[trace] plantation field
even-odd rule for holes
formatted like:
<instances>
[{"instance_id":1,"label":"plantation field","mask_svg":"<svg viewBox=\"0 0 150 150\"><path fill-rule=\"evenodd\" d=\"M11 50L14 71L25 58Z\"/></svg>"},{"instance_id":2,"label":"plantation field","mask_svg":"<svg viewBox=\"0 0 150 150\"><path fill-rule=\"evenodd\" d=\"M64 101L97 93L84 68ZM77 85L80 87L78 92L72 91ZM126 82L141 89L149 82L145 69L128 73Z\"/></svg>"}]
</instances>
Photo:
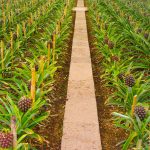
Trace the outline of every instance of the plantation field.
<instances>
[{"instance_id":1,"label":"plantation field","mask_svg":"<svg viewBox=\"0 0 150 150\"><path fill-rule=\"evenodd\" d=\"M45 143L49 148L49 141L46 142L47 137L46 132L46 124L51 124L45 121L43 125L40 123L50 116L53 111L52 106L53 104L51 96L56 82L54 77L56 73L57 69L61 68L60 63L58 63L58 59L65 56L67 51L68 43L72 28L72 18L71 11L74 2L70 1L66 2L61 0L34 0L32 1L17 0L1 1L0 14L0 39L1 43L0 80L0 136L0 146L2 149L12 147L12 138L8 138L13 134L14 138L13 149L34 149L38 147L42 148ZM40 127L41 131L44 125L45 133L42 135L38 134ZM38 142L32 142L36 140ZM4 138L6 138L7 142Z\"/></svg>"},{"instance_id":2,"label":"plantation field","mask_svg":"<svg viewBox=\"0 0 150 150\"><path fill-rule=\"evenodd\" d=\"M89 11L88 18L91 42L91 53L94 58L92 60L96 71L95 76L98 72L99 77L95 77L95 84L97 87L96 95L100 95L103 97L97 96L98 109L99 115L100 127L102 139L102 144L104 149L116 149L120 150L135 149L141 149L148 150L150 145L149 146L150 125L149 127L150 119L149 109L150 103L150 97L149 93L150 87L150 39L149 33L150 29L150 16L149 1L130 1L118 0L114 1L108 0L104 1L100 0L94 2L90 0L86 2L89 7Z\"/></svg>"},{"instance_id":3,"label":"plantation field","mask_svg":"<svg viewBox=\"0 0 150 150\"><path fill-rule=\"evenodd\" d=\"M74 88L74 92L72 96L76 95L76 99L81 96L87 96L86 92L75 92L84 85L80 78L86 81L83 71L89 73L86 67L82 68L87 51L80 52L84 47L86 42L89 43L91 64L93 73L92 78L94 81L95 86L93 90L95 93L97 108L96 112L98 116L98 122L99 128L98 133L101 138L101 148L97 149L112 150L150 150L150 0L104 0L41 0L1 0L0 3L0 150L61 150L64 122L70 122L63 117L66 112L66 102L69 101L68 94L69 89L68 82L71 73L78 82L78 88ZM81 23L86 21L88 38L83 38L85 31L80 24L74 22L80 19ZM71 109L67 109L71 119L78 120L83 116L73 113ZM83 3L89 9L86 13L86 17L81 19L80 13L85 13L86 9L81 9L85 6L79 6ZM69 71L70 65L79 63L79 69ZM77 112L84 112L84 108L88 107L88 101L84 102L85 107L81 106ZM80 128L81 124L77 121L77 132L80 136ZM90 139L96 133L91 133L85 129L84 133L89 133ZM75 144L79 143L84 146L85 138ZM71 134L75 138L71 143L81 139ZM90 108L86 115L94 113ZM87 91L93 86L88 84ZM76 29L81 30L76 32L76 36L73 34ZM72 147L64 150L76 150ZM71 10L77 6L76 12ZM76 53L75 59L70 57ZM78 50L79 55L72 50ZM77 44L72 48L73 42ZM82 150L81 145L77 149ZM72 103L74 108L77 106ZM75 25L80 28L74 28ZM84 101L84 97L81 101ZM76 71L81 70L81 72Z\"/></svg>"}]
</instances>

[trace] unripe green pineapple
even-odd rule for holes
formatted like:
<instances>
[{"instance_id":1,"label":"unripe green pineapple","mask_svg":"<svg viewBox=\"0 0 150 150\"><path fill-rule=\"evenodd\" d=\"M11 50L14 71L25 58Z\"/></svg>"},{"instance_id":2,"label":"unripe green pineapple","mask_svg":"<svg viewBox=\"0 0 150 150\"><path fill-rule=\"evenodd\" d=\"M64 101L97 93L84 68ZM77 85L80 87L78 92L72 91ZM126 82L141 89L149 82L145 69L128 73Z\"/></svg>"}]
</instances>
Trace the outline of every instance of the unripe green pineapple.
<instances>
[{"instance_id":1,"label":"unripe green pineapple","mask_svg":"<svg viewBox=\"0 0 150 150\"><path fill-rule=\"evenodd\" d=\"M30 109L32 104L32 100L31 99L24 96L25 97L22 97L18 103L18 108L23 112L27 112L28 110L29 109Z\"/></svg>"}]
</instances>

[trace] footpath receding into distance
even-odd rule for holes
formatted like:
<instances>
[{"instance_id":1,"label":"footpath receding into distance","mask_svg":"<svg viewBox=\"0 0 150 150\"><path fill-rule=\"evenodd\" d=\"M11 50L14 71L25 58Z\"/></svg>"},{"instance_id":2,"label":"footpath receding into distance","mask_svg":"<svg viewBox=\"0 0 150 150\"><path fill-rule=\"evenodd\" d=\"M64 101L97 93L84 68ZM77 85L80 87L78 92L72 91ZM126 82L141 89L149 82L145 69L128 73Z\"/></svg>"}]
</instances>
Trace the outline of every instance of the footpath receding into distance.
<instances>
[{"instance_id":1,"label":"footpath receding into distance","mask_svg":"<svg viewBox=\"0 0 150 150\"><path fill-rule=\"evenodd\" d=\"M76 16L74 36L73 41L72 54L70 70L68 88L68 92L67 94L68 100L66 104L64 120L64 124L62 141L61 150L101 150L101 144L99 126L97 112L96 100L95 95L94 84L92 70L90 52L88 40L86 21L85 13L86 9L84 6L84 4L83 0L78 0L78 2L77 6L74 10L76 11Z\"/></svg>"}]
</instances>

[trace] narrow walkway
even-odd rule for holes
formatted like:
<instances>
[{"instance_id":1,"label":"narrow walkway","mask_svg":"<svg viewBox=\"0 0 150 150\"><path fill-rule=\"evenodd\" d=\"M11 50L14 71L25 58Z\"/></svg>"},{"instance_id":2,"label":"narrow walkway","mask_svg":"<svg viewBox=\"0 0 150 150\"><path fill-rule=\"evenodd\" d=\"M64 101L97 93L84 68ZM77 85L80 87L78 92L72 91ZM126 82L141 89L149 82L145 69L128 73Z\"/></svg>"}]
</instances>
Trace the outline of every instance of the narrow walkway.
<instances>
[{"instance_id":1,"label":"narrow walkway","mask_svg":"<svg viewBox=\"0 0 150 150\"><path fill-rule=\"evenodd\" d=\"M96 103L93 78L91 63L90 52L88 40L86 23L84 3L83 0L78 0L78 4L76 9L76 14L75 29L73 43L72 56L70 72L69 78L68 89L68 100L66 104L63 133L62 141L61 150L102 150L101 146L99 128L98 120Z\"/></svg>"}]
</instances>

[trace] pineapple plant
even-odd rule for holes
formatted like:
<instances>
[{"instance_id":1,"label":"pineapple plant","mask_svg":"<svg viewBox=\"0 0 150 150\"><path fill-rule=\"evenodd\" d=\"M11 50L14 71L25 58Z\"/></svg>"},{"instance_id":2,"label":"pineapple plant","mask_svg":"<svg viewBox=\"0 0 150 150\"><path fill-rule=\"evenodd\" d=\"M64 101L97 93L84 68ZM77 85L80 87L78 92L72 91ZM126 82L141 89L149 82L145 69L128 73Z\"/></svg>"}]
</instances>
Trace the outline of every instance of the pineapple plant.
<instances>
[{"instance_id":1,"label":"pineapple plant","mask_svg":"<svg viewBox=\"0 0 150 150\"><path fill-rule=\"evenodd\" d=\"M119 72L118 77L120 80L124 80L125 74L124 73L120 73Z\"/></svg>"},{"instance_id":2,"label":"pineapple plant","mask_svg":"<svg viewBox=\"0 0 150 150\"><path fill-rule=\"evenodd\" d=\"M149 103L149 98L150 82L149 77L143 77L148 76L147 72L149 71L150 66L148 62L150 53L147 49L149 46L148 39L149 41L149 22L147 17L142 16L143 12L148 13L147 8L142 4L140 8L140 3L134 2L130 0L124 1L112 1L108 0L104 1L100 0L96 3L97 7L90 10L90 12L91 23L93 26L93 32L95 37L94 41L98 52L104 56L102 61L104 72L101 76L105 81L107 85L111 88L117 90L111 93L108 99L107 103L114 106L117 105L124 109L126 111L121 114L116 112L114 121L117 126L125 129L128 133L126 140L122 139L124 141L119 149L125 150L134 148L135 149L149 149L148 145L149 125L149 121L150 117L147 117L148 112L144 111L144 107L140 107L135 104L131 112L131 108L133 100L133 97L136 93L138 97L137 102L144 103ZM98 24L95 23L95 11L101 12L101 17L100 26L102 26L104 21L108 23L108 29L104 28L99 28ZM132 71L136 76L136 81L133 75L127 73ZM112 56L114 54L119 54L121 61L118 57ZM88 0L90 8L92 1ZM133 14L135 8L137 14ZM139 11L142 7L143 9L141 12ZM103 36L103 44L101 40ZM119 61L118 63L113 63L111 62L115 62ZM116 75L120 80L116 79ZM114 68L114 64L117 66ZM141 21L137 19L138 17ZM108 45L108 47L105 46Z\"/></svg>"},{"instance_id":3,"label":"pineapple plant","mask_svg":"<svg viewBox=\"0 0 150 150\"><path fill-rule=\"evenodd\" d=\"M108 43L108 47L111 49L115 48L114 47L114 43L113 42L109 40Z\"/></svg>"},{"instance_id":4,"label":"pineapple plant","mask_svg":"<svg viewBox=\"0 0 150 150\"><path fill-rule=\"evenodd\" d=\"M145 32L147 33L144 33L144 38L147 39L149 38L149 33Z\"/></svg>"},{"instance_id":5,"label":"pineapple plant","mask_svg":"<svg viewBox=\"0 0 150 150\"><path fill-rule=\"evenodd\" d=\"M11 132L0 132L0 148L7 149L11 147L13 143L13 136Z\"/></svg>"},{"instance_id":6,"label":"pineapple plant","mask_svg":"<svg viewBox=\"0 0 150 150\"><path fill-rule=\"evenodd\" d=\"M129 87L133 87L135 84L135 80L133 76L131 75L127 75L125 78L125 84Z\"/></svg>"},{"instance_id":7,"label":"pineapple plant","mask_svg":"<svg viewBox=\"0 0 150 150\"><path fill-rule=\"evenodd\" d=\"M139 27L136 32L138 34L140 34L142 31L141 27L140 29Z\"/></svg>"},{"instance_id":8,"label":"pineapple plant","mask_svg":"<svg viewBox=\"0 0 150 150\"><path fill-rule=\"evenodd\" d=\"M24 96L19 100L18 104L18 108L23 112L27 112L28 110L29 109L30 109L32 104L32 100L31 99Z\"/></svg>"},{"instance_id":9,"label":"pineapple plant","mask_svg":"<svg viewBox=\"0 0 150 150\"><path fill-rule=\"evenodd\" d=\"M108 44L109 38L106 36L105 35L104 42L106 44Z\"/></svg>"},{"instance_id":10,"label":"pineapple plant","mask_svg":"<svg viewBox=\"0 0 150 150\"><path fill-rule=\"evenodd\" d=\"M58 67L56 64L58 60L59 54L61 54L66 46L65 42L70 34L67 34L70 28L71 28L70 23L72 22L71 11L73 5L73 1L71 0L68 5L66 9L66 17L63 13L64 7L64 2L61 2L61 0L55 1L47 0L33 0L34 4L29 8L30 4L25 3L25 8L22 9L22 2L17 0L13 3L13 5L8 2L2 1L2 5L4 2L10 9L4 11L12 11L9 13L5 13L7 19L4 20L3 27L0 26L0 35L2 42L4 46L0 46L1 54L1 63L4 58L5 63L1 65L1 72L4 78L1 77L1 83L5 85L3 88L1 85L0 104L0 110L3 109L2 116L0 119L0 129L10 126L11 128L11 133L0 132L0 149L10 149L14 149L14 137L13 140L13 148L12 147L11 136L13 132L10 120L10 116L14 115L18 119L16 120L17 126L16 130L17 134L16 140L19 141L16 146L18 150L34 148L34 144L27 139L34 138L39 140L41 146L44 138L36 133L36 128L33 132L33 128L35 127L49 116L49 110L46 106L48 97L46 93L51 92L51 87L54 83L53 77ZM62 26L59 30L59 37L55 39L56 44L55 61L51 66L51 60L48 65L46 69L47 54L47 50L45 42L51 39L51 34L55 33L56 31L55 27L58 21L61 21ZM37 72L35 80L37 79L37 83L38 89L31 87L31 83L29 83L29 87L31 91L27 90L28 83L31 79L31 75L30 68L33 64ZM44 56L43 69L39 63L39 59L41 55ZM50 40L50 50L49 57L52 58L51 49L53 44ZM11 8L15 6L16 1L19 12L16 13L17 9ZM54 17L50 16L51 13L58 14ZM32 21L29 27L28 23L28 18ZM31 95L31 98L27 96L20 97L23 95ZM42 32L34 32L40 30L38 29L42 29ZM13 71L13 75L9 74ZM7 69L9 65L10 70ZM15 16L18 13L20 15ZM28 13L30 12L32 16ZM21 12L23 9L23 13ZM63 16L63 20L61 19ZM12 57L8 57L11 55ZM41 108L43 111L41 112ZM22 114L26 112L26 114ZM11 77L8 79L6 78Z\"/></svg>"},{"instance_id":11,"label":"pineapple plant","mask_svg":"<svg viewBox=\"0 0 150 150\"><path fill-rule=\"evenodd\" d=\"M13 40L16 40L17 38L17 33L13 33Z\"/></svg>"},{"instance_id":12,"label":"pineapple plant","mask_svg":"<svg viewBox=\"0 0 150 150\"><path fill-rule=\"evenodd\" d=\"M146 116L146 111L144 107L142 106L135 106L134 113L136 115L141 119L139 120L144 120Z\"/></svg>"},{"instance_id":13,"label":"pineapple plant","mask_svg":"<svg viewBox=\"0 0 150 150\"><path fill-rule=\"evenodd\" d=\"M111 60L115 62L117 62L121 59L117 56L115 55L113 56L111 56Z\"/></svg>"}]
</instances>

